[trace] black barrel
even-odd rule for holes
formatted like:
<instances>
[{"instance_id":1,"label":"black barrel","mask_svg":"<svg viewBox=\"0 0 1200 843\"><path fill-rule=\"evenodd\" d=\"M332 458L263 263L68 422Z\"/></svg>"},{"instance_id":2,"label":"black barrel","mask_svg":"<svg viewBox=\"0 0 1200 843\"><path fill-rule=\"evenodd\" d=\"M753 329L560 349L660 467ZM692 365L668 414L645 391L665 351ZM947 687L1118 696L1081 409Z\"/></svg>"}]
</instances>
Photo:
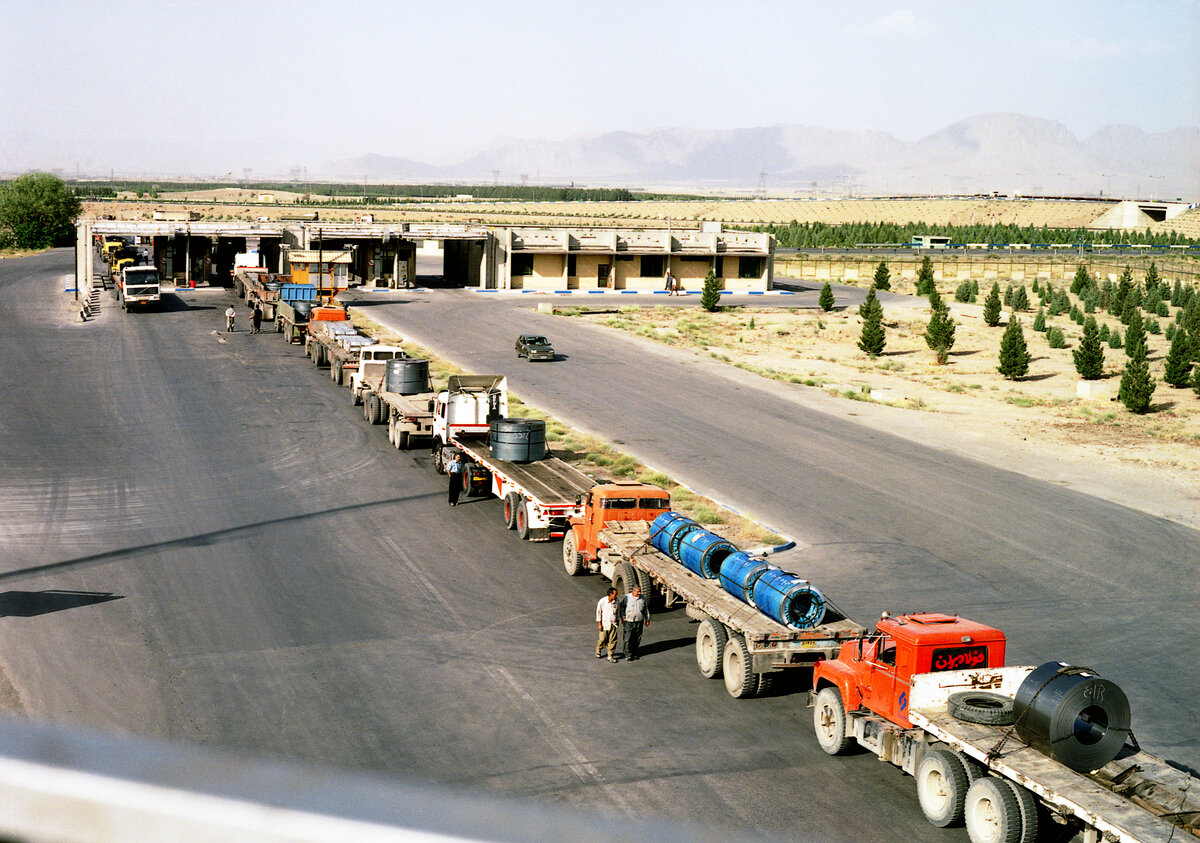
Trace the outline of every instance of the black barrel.
<instances>
[{"instance_id":1,"label":"black barrel","mask_svg":"<svg viewBox=\"0 0 1200 843\"><path fill-rule=\"evenodd\" d=\"M1015 694L1013 710L1016 731L1023 741L1075 771L1085 773L1098 769L1116 758L1122 749L1130 732L1130 711L1127 698L1119 686L1084 668L1070 666L1060 662L1048 662L1033 670L1022 683Z\"/></svg>"},{"instance_id":2,"label":"black barrel","mask_svg":"<svg viewBox=\"0 0 1200 843\"><path fill-rule=\"evenodd\" d=\"M404 395L411 395L429 391L429 363L428 359L410 358L398 358L386 361L385 384L386 391Z\"/></svg>"},{"instance_id":3,"label":"black barrel","mask_svg":"<svg viewBox=\"0 0 1200 843\"><path fill-rule=\"evenodd\" d=\"M488 442L491 455L496 458L521 463L531 462L542 459L546 455L545 428L545 420L505 418L494 420L490 423L489 438Z\"/></svg>"},{"instance_id":4,"label":"black barrel","mask_svg":"<svg viewBox=\"0 0 1200 843\"><path fill-rule=\"evenodd\" d=\"M313 307L317 303L310 301L293 301L291 304L297 317L307 320Z\"/></svg>"}]
</instances>

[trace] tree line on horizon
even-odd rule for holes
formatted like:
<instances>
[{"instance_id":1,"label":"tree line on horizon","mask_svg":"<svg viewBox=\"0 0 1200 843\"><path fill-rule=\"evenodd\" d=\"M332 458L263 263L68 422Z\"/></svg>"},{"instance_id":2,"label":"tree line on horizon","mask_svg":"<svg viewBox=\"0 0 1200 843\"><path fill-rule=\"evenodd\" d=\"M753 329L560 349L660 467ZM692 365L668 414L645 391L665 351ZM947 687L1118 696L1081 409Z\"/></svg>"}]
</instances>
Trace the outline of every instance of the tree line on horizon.
<instances>
[{"instance_id":1,"label":"tree line on horizon","mask_svg":"<svg viewBox=\"0 0 1200 843\"><path fill-rule=\"evenodd\" d=\"M1051 228L1047 226L1020 226L1012 224L936 225L919 222L900 224L884 222L852 222L835 225L821 222L802 223L794 220L786 225L769 224L747 227L752 231L774 234L777 246L788 248L832 247L845 248L866 244L910 244L914 237L923 235L948 236L956 244L980 243L999 244L1027 243L1031 244L1074 245L1081 243L1101 243L1107 245L1200 245L1200 241L1173 231L1169 233L1131 230L1090 230L1082 228Z\"/></svg>"}]
</instances>

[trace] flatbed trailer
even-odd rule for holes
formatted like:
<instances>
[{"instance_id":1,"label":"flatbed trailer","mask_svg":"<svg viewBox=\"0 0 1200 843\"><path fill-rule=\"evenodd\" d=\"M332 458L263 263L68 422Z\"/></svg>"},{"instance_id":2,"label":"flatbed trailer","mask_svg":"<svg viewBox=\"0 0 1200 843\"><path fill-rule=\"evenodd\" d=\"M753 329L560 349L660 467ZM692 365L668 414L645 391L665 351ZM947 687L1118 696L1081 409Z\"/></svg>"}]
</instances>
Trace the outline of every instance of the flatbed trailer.
<instances>
[{"instance_id":1,"label":"flatbed trailer","mask_svg":"<svg viewBox=\"0 0 1200 843\"><path fill-rule=\"evenodd\" d=\"M947 703L950 693L985 690L1011 699L1034 667L1024 666L987 670L938 672L913 676L909 718L925 737L973 759L983 769L1034 795L1058 822L1075 822L1081 827L1084 841L1112 840L1133 843L1164 843L1200 836L1200 793L1196 793L1197 780L1160 758L1127 744L1119 757L1091 773L1079 773L1017 738L1013 727L967 722L951 715ZM972 823L968 805L968 827Z\"/></svg>"},{"instance_id":2,"label":"flatbed trailer","mask_svg":"<svg viewBox=\"0 0 1200 843\"><path fill-rule=\"evenodd\" d=\"M569 464L548 454L543 459L522 463L496 458L490 454L487 431L458 431L450 433L448 445L458 449L468 461L463 474L464 491L469 495L491 494L504 501L504 517L506 526L517 531L520 538L532 541L542 541L562 537L568 529L568 519L581 511L580 499L594 484L593 480ZM444 456L439 447L434 454L439 472L444 472Z\"/></svg>"},{"instance_id":3,"label":"flatbed trailer","mask_svg":"<svg viewBox=\"0 0 1200 843\"><path fill-rule=\"evenodd\" d=\"M609 521L598 534L607 547L598 552L599 572L612 581L620 593L626 593L636 584L648 595L659 594L667 607L683 602L690 617L701 622L697 632L697 664L705 678L724 678L727 691L737 699L764 694L777 673L788 668L811 667L814 662L834 656L844 643L860 637L865 630L828 603L826 622L808 629L796 629L783 625L728 593L717 580L703 578L651 546L648 521Z\"/></svg>"},{"instance_id":4,"label":"flatbed trailer","mask_svg":"<svg viewBox=\"0 0 1200 843\"><path fill-rule=\"evenodd\" d=\"M431 386L424 392L407 395L386 390L386 374L365 375L361 380L364 416L370 424L387 424L389 441L397 450L406 450L413 446L413 439L433 437L433 405L437 395Z\"/></svg>"},{"instance_id":5,"label":"flatbed trailer","mask_svg":"<svg viewBox=\"0 0 1200 843\"><path fill-rule=\"evenodd\" d=\"M310 357L316 367L329 366L330 378L338 385L346 384L352 373L358 369L362 348L378 344L374 340L357 333L348 321L337 322L320 321L310 324L310 329L306 334L304 339L306 356Z\"/></svg>"}]
</instances>

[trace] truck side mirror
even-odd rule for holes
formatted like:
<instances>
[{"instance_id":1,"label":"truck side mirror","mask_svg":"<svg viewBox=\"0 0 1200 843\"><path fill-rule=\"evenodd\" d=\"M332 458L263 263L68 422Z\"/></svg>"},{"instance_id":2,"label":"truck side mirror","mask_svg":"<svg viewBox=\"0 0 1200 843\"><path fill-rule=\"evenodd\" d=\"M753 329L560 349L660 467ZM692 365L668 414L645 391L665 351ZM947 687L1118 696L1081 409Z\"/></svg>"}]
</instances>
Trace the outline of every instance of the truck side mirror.
<instances>
[{"instance_id":1,"label":"truck side mirror","mask_svg":"<svg viewBox=\"0 0 1200 843\"><path fill-rule=\"evenodd\" d=\"M581 506L583 501L582 495L576 495L575 500L575 506Z\"/></svg>"},{"instance_id":2,"label":"truck side mirror","mask_svg":"<svg viewBox=\"0 0 1200 843\"><path fill-rule=\"evenodd\" d=\"M433 412L435 408L435 399L428 399L428 411Z\"/></svg>"}]
</instances>

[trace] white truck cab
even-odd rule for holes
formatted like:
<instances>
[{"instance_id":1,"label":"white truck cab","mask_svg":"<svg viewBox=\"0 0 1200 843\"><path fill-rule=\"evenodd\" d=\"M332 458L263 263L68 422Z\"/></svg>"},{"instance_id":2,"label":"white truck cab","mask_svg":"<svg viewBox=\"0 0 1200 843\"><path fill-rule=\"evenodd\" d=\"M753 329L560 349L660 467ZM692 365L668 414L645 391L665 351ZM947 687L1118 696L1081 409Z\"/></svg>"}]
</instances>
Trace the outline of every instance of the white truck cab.
<instances>
[{"instance_id":1,"label":"white truck cab","mask_svg":"<svg viewBox=\"0 0 1200 843\"><path fill-rule=\"evenodd\" d=\"M364 392L364 378L369 377L373 378L383 374L388 360L407 357L406 352L399 345L375 344L361 348L358 367L350 376L349 387L353 394L355 405L362 400Z\"/></svg>"},{"instance_id":2,"label":"white truck cab","mask_svg":"<svg viewBox=\"0 0 1200 843\"><path fill-rule=\"evenodd\" d=\"M447 388L437 395L434 413L434 446L449 444L455 433L487 432L492 419L506 418L508 414L507 383L505 376L489 375L453 375L448 378Z\"/></svg>"}]
</instances>

